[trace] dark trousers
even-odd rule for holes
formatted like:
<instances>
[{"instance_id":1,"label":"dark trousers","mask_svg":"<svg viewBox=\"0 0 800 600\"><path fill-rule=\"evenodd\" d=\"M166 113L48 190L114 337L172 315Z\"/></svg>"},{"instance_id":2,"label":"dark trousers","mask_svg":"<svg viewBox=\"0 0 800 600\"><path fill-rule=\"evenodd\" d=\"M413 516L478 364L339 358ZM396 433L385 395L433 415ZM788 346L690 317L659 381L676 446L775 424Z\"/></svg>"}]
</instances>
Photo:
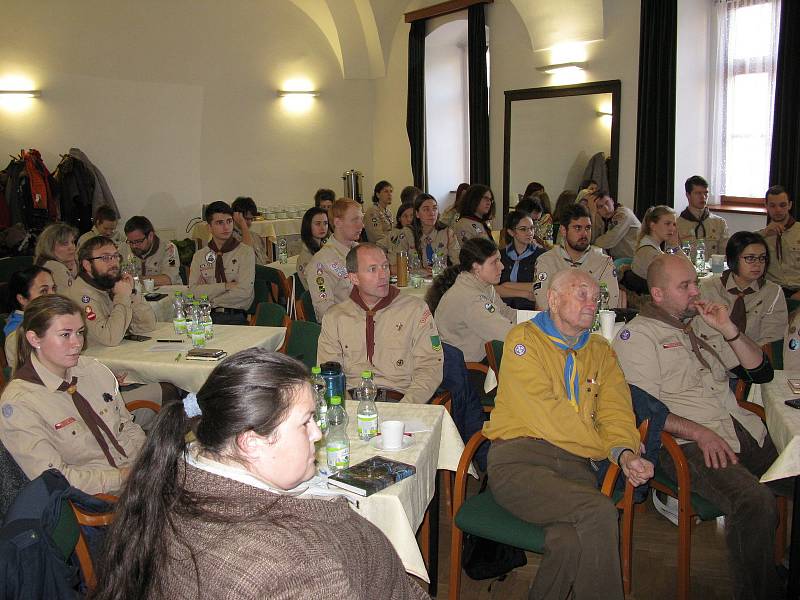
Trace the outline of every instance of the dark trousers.
<instances>
[{"instance_id":1,"label":"dark trousers","mask_svg":"<svg viewBox=\"0 0 800 600\"><path fill-rule=\"evenodd\" d=\"M542 526L545 531L545 553L529 594L529 599L543 599L562 600L569 597L579 600L589 599L622 600L623 595L619 555L618 512L612 501L597 489L595 474L587 459L573 455L542 440L530 438L518 438L513 440L493 442L488 453L489 487L497 503L522 520Z\"/></svg>"},{"instance_id":2,"label":"dark trousers","mask_svg":"<svg viewBox=\"0 0 800 600\"><path fill-rule=\"evenodd\" d=\"M738 464L716 469L705 466L703 453L696 443L682 444L681 448L686 457L691 478L692 490L711 502L725 514L725 530L729 567L734 583L734 596L738 599L759 599L770 600L780 597L780 588L773 558L778 516L775 495L768 485L759 483L759 479L774 461L778 454L768 434L761 448L757 441L734 419L735 432L740 442L739 460ZM661 462L663 468L673 479L677 479L674 463L666 451L662 449Z\"/></svg>"}]
</instances>

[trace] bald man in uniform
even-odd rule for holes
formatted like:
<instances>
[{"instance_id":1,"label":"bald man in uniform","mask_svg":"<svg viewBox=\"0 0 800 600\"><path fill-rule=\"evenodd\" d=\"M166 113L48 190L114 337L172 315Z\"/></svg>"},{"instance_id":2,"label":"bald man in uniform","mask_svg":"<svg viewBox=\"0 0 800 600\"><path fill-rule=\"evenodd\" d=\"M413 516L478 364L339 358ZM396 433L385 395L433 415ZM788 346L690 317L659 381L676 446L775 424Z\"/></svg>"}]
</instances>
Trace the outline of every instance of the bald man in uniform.
<instances>
[{"instance_id":1,"label":"bald man in uniform","mask_svg":"<svg viewBox=\"0 0 800 600\"><path fill-rule=\"evenodd\" d=\"M736 598L778 598L779 584L773 562L773 554L778 517L775 496L769 486L759 483L760 477L778 456L761 419L738 405L728 385L728 371L756 383L769 382L773 376L772 367L760 347L746 336L731 320L727 306L701 299L694 267L684 256L664 254L656 258L649 267L647 278L652 300L619 334L613 343L627 381L651 394L671 410L663 429L676 437L687 459L693 490L717 506L726 516L726 539ZM666 451L662 451L661 462L666 472L676 479L674 463Z\"/></svg>"},{"instance_id":2,"label":"bald man in uniform","mask_svg":"<svg viewBox=\"0 0 800 600\"><path fill-rule=\"evenodd\" d=\"M375 244L363 243L349 250L346 260L348 272L353 288L348 299L335 305L326 312L322 320L322 330L318 343L317 364L334 360L342 364L349 389L359 386L362 371L372 371L376 385L388 392L386 397L409 403L427 403L435 393L442 380L443 362L441 341L431 313L424 301L417 297L400 293L398 289L389 285L389 262L383 250Z\"/></svg>"}]
</instances>

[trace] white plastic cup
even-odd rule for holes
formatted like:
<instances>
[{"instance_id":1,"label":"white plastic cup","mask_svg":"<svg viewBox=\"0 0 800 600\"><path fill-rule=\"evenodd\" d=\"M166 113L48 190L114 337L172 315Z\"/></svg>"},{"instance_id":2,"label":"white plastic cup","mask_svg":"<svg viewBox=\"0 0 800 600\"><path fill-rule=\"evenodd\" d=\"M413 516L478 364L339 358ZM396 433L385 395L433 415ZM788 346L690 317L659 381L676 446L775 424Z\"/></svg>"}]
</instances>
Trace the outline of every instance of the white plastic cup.
<instances>
[{"instance_id":1,"label":"white plastic cup","mask_svg":"<svg viewBox=\"0 0 800 600\"><path fill-rule=\"evenodd\" d=\"M711 269L712 273L718 274L723 272L724 268L725 259L726 259L725 255L715 254L711 256Z\"/></svg>"},{"instance_id":2,"label":"white plastic cup","mask_svg":"<svg viewBox=\"0 0 800 600\"><path fill-rule=\"evenodd\" d=\"M616 313L612 310L600 310L600 323L602 335L609 341L613 338Z\"/></svg>"},{"instance_id":3,"label":"white plastic cup","mask_svg":"<svg viewBox=\"0 0 800 600\"><path fill-rule=\"evenodd\" d=\"M154 291L155 287L155 283L153 279L148 278L143 280L143 284L145 292L147 293L151 293Z\"/></svg>"},{"instance_id":4,"label":"white plastic cup","mask_svg":"<svg viewBox=\"0 0 800 600\"><path fill-rule=\"evenodd\" d=\"M404 434L404 421L383 421L380 426L383 444L384 449L394 449L401 448Z\"/></svg>"}]
</instances>

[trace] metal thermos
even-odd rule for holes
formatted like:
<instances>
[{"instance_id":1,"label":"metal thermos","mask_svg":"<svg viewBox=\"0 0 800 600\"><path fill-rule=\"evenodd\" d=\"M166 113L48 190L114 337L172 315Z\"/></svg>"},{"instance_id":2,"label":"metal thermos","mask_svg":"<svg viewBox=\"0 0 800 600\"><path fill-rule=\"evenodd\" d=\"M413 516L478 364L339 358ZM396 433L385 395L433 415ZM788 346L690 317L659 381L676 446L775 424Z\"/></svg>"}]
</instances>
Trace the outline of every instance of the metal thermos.
<instances>
[{"instance_id":1,"label":"metal thermos","mask_svg":"<svg viewBox=\"0 0 800 600\"><path fill-rule=\"evenodd\" d=\"M349 170L344 172L342 178L344 182L344 197L353 199L363 205L363 197L362 193L363 181L363 174L356 170Z\"/></svg>"}]
</instances>

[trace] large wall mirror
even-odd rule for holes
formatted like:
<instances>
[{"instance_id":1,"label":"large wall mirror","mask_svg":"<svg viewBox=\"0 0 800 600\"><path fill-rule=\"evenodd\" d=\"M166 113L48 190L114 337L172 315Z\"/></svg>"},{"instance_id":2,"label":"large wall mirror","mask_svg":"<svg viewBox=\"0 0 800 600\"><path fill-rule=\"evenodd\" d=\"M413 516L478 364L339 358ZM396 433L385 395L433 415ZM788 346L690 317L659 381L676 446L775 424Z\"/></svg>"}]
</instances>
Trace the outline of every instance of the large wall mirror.
<instances>
[{"instance_id":1,"label":"large wall mirror","mask_svg":"<svg viewBox=\"0 0 800 600\"><path fill-rule=\"evenodd\" d=\"M616 199L618 170L620 102L621 81L616 80L573 85L512 90L505 91L503 216L514 206L530 181L537 181L543 184L551 200L551 208L555 208L556 199L564 189L577 190L590 160L601 151L607 159L605 162L608 174L609 192Z\"/></svg>"}]
</instances>

